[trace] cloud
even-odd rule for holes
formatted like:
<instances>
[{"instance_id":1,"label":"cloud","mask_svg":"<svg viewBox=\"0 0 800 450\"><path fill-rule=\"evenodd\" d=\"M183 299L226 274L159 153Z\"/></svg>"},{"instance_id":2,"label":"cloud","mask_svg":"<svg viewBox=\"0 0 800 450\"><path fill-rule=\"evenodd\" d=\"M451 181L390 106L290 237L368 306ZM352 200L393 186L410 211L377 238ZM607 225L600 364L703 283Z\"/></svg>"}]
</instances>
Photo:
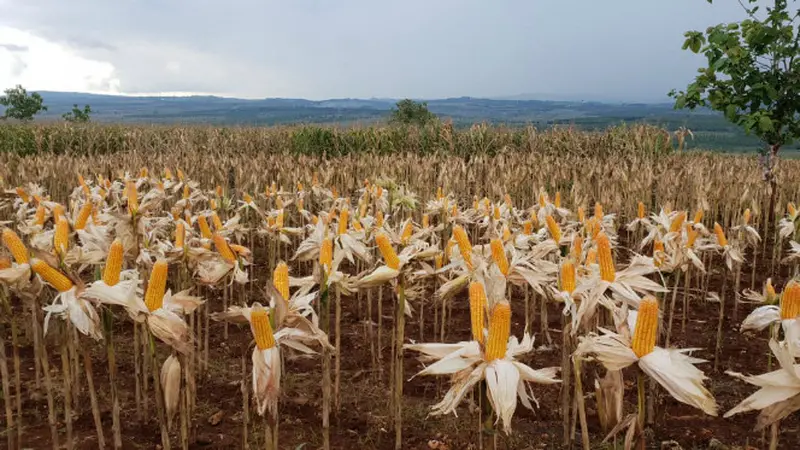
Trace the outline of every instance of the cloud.
<instances>
[{"instance_id":1,"label":"cloud","mask_svg":"<svg viewBox=\"0 0 800 450\"><path fill-rule=\"evenodd\" d=\"M199 92L242 97L401 97L496 96L526 93L570 94L576 92L624 100L661 99L671 89L687 85L702 60L681 50L684 31L744 17L736 2L715 2L712 6L701 0L642 1L638 0L576 1L486 0L410 0L391 2L364 0L307 0L296 2L277 0L172 0L168 2L85 0L0 0L0 25L58 47L60 52L81 60L84 68L92 72L93 86L109 85L131 94L151 92ZM51 60L48 69L25 60L24 74L45 85L58 84L61 67ZM24 47L27 42L0 38L0 42ZM33 78L33 70L43 73Z\"/></svg>"}]
</instances>

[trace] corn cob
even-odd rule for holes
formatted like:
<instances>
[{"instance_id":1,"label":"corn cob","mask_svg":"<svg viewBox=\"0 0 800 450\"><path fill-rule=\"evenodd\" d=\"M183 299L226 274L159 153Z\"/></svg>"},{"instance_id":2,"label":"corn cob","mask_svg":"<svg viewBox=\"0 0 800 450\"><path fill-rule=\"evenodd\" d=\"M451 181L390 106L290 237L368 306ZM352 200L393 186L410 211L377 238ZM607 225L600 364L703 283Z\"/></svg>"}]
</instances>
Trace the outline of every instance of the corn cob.
<instances>
[{"instance_id":1,"label":"corn cob","mask_svg":"<svg viewBox=\"0 0 800 450\"><path fill-rule=\"evenodd\" d=\"M185 179L185 175L183 171L179 168L176 169L177 175L180 181L182 181Z\"/></svg>"},{"instance_id":2,"label":"corn cob","mask_svg":"<svg viewBox=\"0 0 800 450\"><path fill-rule=\"evenodd\" d=\"M469 300L471 320L471 325L472 339L483 345L484 340L484 328L486 301L486 296L484 287L480 282L474 281L469 284Z\"/></svg>"},{"instance_id":3,"label":"corn cob","mask_svg":"<svg viewBox=\"0 0 800 450\"><path fill-rule=\"evenodd\" d=\"M572 294L576 287L576 273L575 266L571 259L566 259L562 264L560 269L560 273L561 291L568 292L566 293Z\"/></svg>"},{"instance_id":4,"label":"corn cob","mask_svg":"<svg viewBox=\"0 0 800 450\"><path fill-rule=\"evenodd\" d=\"M585 264L587 266L596 263L597 257L597 253L596 249L592 248L590 248L587 253Z\"/></svg>"},{"instance_id":5,"label":"corn cob","mask_svg":"<svg viewBox=\"0 0 800 450\"><path fill-rule=\"evenodd\" d=\"M91 215L93 210L93 206L91 202L86 202L81 209L75 221L74 226L74 230L83 230L86 226L87 222Z\"/></svg>"},{"instance_id":6,"label":"corn cob","mask_svg":"<svg viewBox=\"0 0 800 450\"><path fill-rule=\"evenodd\" d=\"M583 239L580 235L576 235L574 239L572 244L571 255L574 260L580 262L582 254L583 248Z\"/></svg>"},{"instance_id":7,"label":"corn cob","mask_svg":"<svg viewBox=\"0 0 800 450\"><path fill-rule=\"evenodd\" d=\"M214 245L217 251L224 260L229 263L236 263L236 256L231 249L228 244L225 238L221 235L217 233L213 233L213 239Z\"/></svg>"},{"instance_id":8,"label":"corn cob","mask_svg":"<svg viewBox=\"0 0 800 450\"><path fill-rule=\"evenodd\" d=\"M595 203L594 212L594 216L598 221L602 220L603 216L604 216L602 204L598 202Z\"/></svg>"},{"instance_id":9,"label":"corn cob","mask_svg":"<svg viewBox=\"0 0 800 450\"><path fill-rule=\"evenodd\" d=\"M57 269L52 267L44 261L35 258L31 260L31 267L40 277L54 288L60 292L64 292L73 288L74 286L73 282L65 275Z\"/></svg>"},{"instance_id":10,"label":"corn cob","mask_svg":"<svg viewBox=\"0 0 800 450\"><path fill-rule=\"evenodd\" d=\"M163 304L163 300L166 290L166 285L168 273L168 265L166 261L160 258L153 266L148 283L145 296L145 304L151 312L161 308Z\"/></svg>"},{"instance_id":11,"label":"corn cob","mask_svg":"<svg viewBox=\"0 0 800 450\"><path fill-rule=\"evenodd\" d=\"M609 282L614 282L616 278L614 265L610 242L606 234L601 232L597 238L597 253L600 263L600 268L601 280Z\"/></svg>"},{"instance_id":12,"label":"corn cob","mask_svg":"<svg viewBox=\"0 0 800 450\"><path fill-rule=\"evenodd\" d=\"M528 220L523 223L523 234L526 235L531 235L533 230L533 225L532 221Z\"/></svg>"},{"instance_id":13,"label":"corn cob","mask_svg":"<svg viewBox=\"0 0 800 450\"><path fill-rule=\"evenodd\" d=\"M323 239L321 246L319 258L319 263L329 271L332 265L333 257L333 243L331 238L327 237Z\"/></svg>"},{"instance_id":14,"label":"corn cob","mask_svg":"<svg viewBox=\"0 0 800 450\"><path fill-rule=\"evenodd\" d=\"M337 234L342 235L347 233L349 218L349 208L345 207L341 209L339 216L338 229Z\"/></svg>"},{"instance_id":15,"label":"corn cob","mask_svg":"<svg viewBox=\"0 0 800 450\"><path fill-rule=\"evenodd\" d=\"M548 230L553 240L558 244L559 244L562 236L560 227L556 222L552 215L546 215L546 221Z\"/></svg>"},{"instance_id":16,"label":"corn cob","mask_svg":"<svg viewBox=\"0 0 800 450\"><path fill-rule=\"evenodd\" d=\"M680 231L686 219L686 213L685 211L681 211L672 222L670 226L670 232L676 232Z\"/></svg>"},{"instance_id":17,"label":"corn cob","mask_svg":"<svg viewBox=\"0 0 800 450\"><path fill-rule=\"evenodd\" d=\"M714 228L714 232L716 236L717 240L719 246L724 248L728 245L728 241L722 228L720 224L716 222L715 221Z\"/></svg>"},{"instance_id":18,"label":"corn cob","mask_svg":"<svg viewBox=\"0 0 800 450\"><path fill-rule=\"evenodd\" d=\"M198 217L198 223L201 233L202 238L207 239L212 239L212 233L206 218L203 214Z\"/></svg>"},{"instance_id":19,"label":"corn cob","mask_svg":"<svg viewBox=\"0 0 800 450\"><path fill-rule=\"evenodd\" d=\"M69 247L69 224L67 220L63 218L59 218L56 222L53 240L53 246L56 253L63 256L67 251Z\"/></svg>"},{"instance_id":20,"label":"corn cob","mask_svg":"<svg viewBox=\"0 0 800 450\"><path fill-rule=\"evenodd\" d=\"M454 237L458 245L461 254L468 267L472 269L472 246L467 235L466 231L460 225L456 225L452 231Z\"/></svg>"},{"instance_id":21,"label":"corn cob","mask_svg":"<svg viewBox=\"0 0 800 450\"><path fill-rule=\"evenodd\" d=\"M280 229L284 227L285 214L283 209L280 209L277 215L276 219L275 226Z\"/></svg>"},{"instance_id":22,"label":"corn cob","mask_svg":"<svg viewBox=\"0 0 800 450\"><path fill-rule=\"evenodd\" d=\"M304 200L301 198L297 200L296 205L298 211L303 211L304 209Z\"/></svg>"},{"instance_id":23,"label":"corn cob","mask_svg":"<svg viewBox=\"0 0 800 450\"><path fill-rule=\"evenodd\" d=\"M183 221L176 221L175 237L174 246L177 248L183 248L185 241L185 226Z\"/></svg>"},{"instance_id":24,"label":"corn cob","mask_svg":"<svg viewBox=\"0 0 800 450\"><path fill-rule=\"evenodd\" d=\"M353 228L356 232L360 232L363 231L363 227L361 223L358 220L354 219L351 222L351 224Z\"/></svg>"},{"instance_id":25,"label":"corn cob","mask_svg":"<svg viewBox=\"0 0 800 450\"><path fill-rule=\"evenodd\" d=\"M653 296L648 296L640 301L637 319L633 336L631 348L638 358L642 358L653 351L656 343L659 311L658 302Z\"/></svg>"},{"instance_id":26,"label":"corn cob","mask_svg":"<svg viewBox=\"0 0 800 450\"><path fill-rule=\"evenodd\" d=\"M25 264L29 263L29 252L17 234L9 228L4 228L2 234L2 239L5 246L11 253L17 264Z\"/></svg>"},{"instance_id":27,"label":"corn cob","mask_svg":"<svg viewBox=\"0 0 800 450\"><path fill-rule=\"evenodd\" d=\"M408 244L413 232L413 224L411 220L408 220L404 226L401 236L401 244L404 245L408 245Z\"/></svg>"},{"instance_id":28,"label":"corn cob","mask_svg":"<svg viewBox=\"0 0 800 450\"><path fill-rule=\"evenodd\" d=\"M490 243L493 261L494 261L500 271L504 276L508 276L509 270L509 263L503 243L500 239L494 238Z\"/></svg>"},{"instance_id":29,"label":"corn cob","mask_svg":"<svg viewBox=\"0 0 800 450\"><path fill-rule=\"evenodd\" d=\"M122 268L124 248L122 243L119 239L115 239L110 246L103 273L103 282L109 286L114 286L120 281L120 273Z\"/></svg>"},{"instance_id":30,"label":"corn cob","mask_svg":"<svg viewBox=\"0 0 800 450\"><path fill-rule=\"evenodd\" d=\"M787 205L787 209L790 217L793 219L797 216L797 211L796 207L793 202L789 202Z\"/></svg>"},{"instance_id":31,"label":"corn cob","mask_svg":"<svg viewBox=\"0 0 800 450\"><path fill-rule=\"evenodd\" d=\"M137 189L136 185L134 181L128 181L126 187L127 204L130 214L135 214L138 210L139 207L138 202L138 196Z\"/></svg>"},{"instance_id":32,"label":"corn cob","mask_svg":"<svg viewBox=\"0 0 800 450\"><path fill-rule=\"evenodd\" d=\"M750 221L751 217L751 210L748 208L744 211L743 216L743 223L746 225L748 225Z\"/></svg>"},{"instance_id":33,"label":"corn cob","mask_svg":"<svg viewBox=\"0 0 800 450\"><path fill-rule=\"evenodd\" d=\"M11 268L11 259L7 256L0 256L0 270L3 270Z\"/></svg>"},{"instance_id":34,"label":"corn cob","mask_svg":"<svg viewBox=\"0 0 800 450\"><path fill-rule=\"evenodd\" d=\"M170 168L166 167L164 171L164 178L168 180L172 180L173 178L172 172L171 172Z\"/></svg>"},{"instance_id":35,"label":"corn cob","mask_svg":"<svg viewBox=\"0 0 800 450\"><path fill-rule=\"evenodd\" d=\"M224 227L222 222L216 211L213 211L211 217L212 217L212 221L215 231L219 231L223 229Z\"/></svg>"},{"instance_id":36,"label":"corn cob","mask_svg":"<svg viewBox=\"0 0 800 450\"><path fill-rule=\"evenodd\" d=\"M557 191L555 195L554 204L554 205L556 208L560 208L561 206L561 195L560 191Z\"/></svg>"},{"instance_id":37,"label":"corn cob","mask_svg":"<svg viewBox=\"0 0 800 450\"><path fill-rule=\"evenodd\" d=\"M142 167L140 171L140 178L147 178L149 173L147 168L146 167Z\"/></svg>"},{"instance_id":38,"label":"corn cob","mask_svg":"<svg viewBox=\"0 0 800 450\"><path fill-rule=\"evenodd\" d=\"M21 187L17 187L16 190L17 195L21 198L24 203L29 203L31 199L30 197L25 190Z\"/></svg>"},{"instance_id":39,"label":"corn cob","mask_svg":"<svg viewBox=\"0 0 800 450\"><path fill-rule=\"evenodd\" d=\"M704 216L704 210L702 209L698 209L695 214L693 222L696 224L701 223Z\"/></svg>"},{"instance_id":40,"label":"corn cob","mask_svg":"<svg viewBox=\"0 0 800 450\"><path fill-rule=\"evenodd\" d=\"M430 223L429 220L429 215L427 214L423 214L422 219L422 227L423 229L427 229L428 228Z\"/></svg>"},{"instance_id":41,"label":"corn cob","mask_svg":"<svg viewBox=\"0 0 800 450\"><path fill-rule=\"evenodd\" d=\"M238 244L229 243L230 248L235 254L240 255L248 255L251 253L249 249L248 248Z\"/></svg>"},{"instance_id":42,"label":"corn cob","mask_svg":"<svg viewBox=\"0 0 800 450\"><path fill-rule=\"evenodd\" d=\"M773 299L777 296L777 294L771 280L771 278L768 278L765 285L765 291L767 299L767 303Z\"/></svg>"},{"instance_id":43,"label":"corn cob","mask_svg":"<svg viewBox=\"0 0 800 450\"><path fill-rule=\"evenodd\" d=\"M251 312L250 317L251 329L255 339L258 350L266 350L275 347L275 341L272 328L267 311L262 308L254 308Z\"/></svg>"},{"instance_id":44,"label":"corn cob","mask_svg":"<svg viewBox=\"0 0 800 450\"><path fill-rule=\"evenodd\" d=\"M637 207L637 216L640 220L645 218L646 211L645 210L645 206L643 202L639 201Z\"/></svg>"},{"instance_id":45,"label":"corn cob","mask_svg":"<svg viewBox=\"0 0 800 450\"><path fill-rule=\"evenodd\" d=\"M189 199L190 195L190 189L188 184L187 184L183 186L182 197L185 200Z\"/></svg>"},{"instance_id":46,"label":"corn cob","mask_svg":"<svg viewBox=\"0 0 800 450\"><path fill-rule=\"evenodd\" d=\"M686 243L686 247L691 249L694 245L699 234L699 232L695 230L692 224L686 224L687 239Z\"/></svg>"},{"instance_id":47,"label":"corn cob","mask_svg":"<svg viewBox=\"0 0 800 450\"><path fill-rule=\"evenodd\" d=\"M215 190L216 195L218 198L222 198L224 195L224 193L222 188L220 185L216 185Z\"/></svg>"},{"instance_id":48,"label":"corn cob","mask_svg":"<svg viewBox=\"0 0 800 450\"><path fill-rule=\"evenodd\" d=\"M538 200L539 207L541 208L545 208L546 206L546 195L544 192L540 192Z\"/></svg>"},{"instance_id":49,"label":"corn cob","mask_svg":"<svg viewBox=\"0 0 800 450\"><path fill-rule=\"evenodd\" d=\"M64 216L64 206L60 204L56 204L53 208L52 213L54 221L57 222L60 218Z\"/></svg>"},{"instance_id":50,"label":"corn cob","mask_svg":"<svg viewBox=\"0 0 800 450\"><path fill-rule=\"evenodd\" d=\"M252 203L253 201L253 199L250 194L249 194L245 192L243 195L243 201L248 204Z\"/></svg>"},{"instance_id":51,"label":"corn cob","mask_svg":"<svg viewBox=\"0 0 800 450\"><path fill-rule=\"evenodd\" d=\"M665 249L663 241L656 239L653 245L653 253L654 265L659 268L663 262L664 254Z\"/></svg>"},{"instance_id":52,"label":"corn cob","mask_svg":"<svg viewBox=\"0 0 800 450\"><path fill-rule=\"evenodd\" d=\"M437 199L441 200L444 196L442 187L440 186L438 187L437 188Z\"/></svg>"},{"instance_id":53,"label":"corn cob","mask_svg":"<svg viewBox=\"0 0 800 450\"><path fill-rule=\"evenodd\" d=\"M794 280L791 280L784 290L781 301L780 310L780 316L782 320L794 319L800 316L800 283Z\"/></svg>"},{"instance_id":54,"label":"corn cob","mask_svg":"<svg viewBox=\"0 0 800 450\"><path fill-rule=\"evenodd\" d=\"M584 223L585 219L585 211L583 207L581 206L582 207L578 207L577 214L579 224L580 223Z\"/></svg>"},{"instance_id":55,"label":"corn cob","mask_svg":"<svg viewBox=\"0 0 800 450\"><path fill-rule=\"evenodd\" d=\"M485 354L485 358L486 362L505 357L510 331L510 325L511 311L509 303L505 301L501 301L495 305L492 311L488 336L488 341Z\"/></svg>"},{"instance_id":56,"label":"corn cob","mask_svg":"<svg viewBox=\"0 0 800 450\"><path fill-rule=\"evenodd\" d=\"M435 255L434 260L435 265L434 263L435 270L440 270L443 266L444 258L444 254L442 253L438 253L440 254Z\"/></svg>"},{"instance_id":57,"label":"corn cob","mask_svg":"<svg viewBox=\"0 0 800 450\"><path fill-rule=\"evenodd\" d=\"M388 267L395 270L399 270L400 266L400 260L391 243L387 235L383 233L378 233L375 239L376 243L385 262Z\"/></svg>"},{"instance_id":58,"label":"corn cob","mask_svg":"<svg viewBox=\"0 0 800 450\"><path fill-rule=\"evenodd\" d=\"M273 283L275 288L281 295L283 299L288 302L290 293L289 284L289 278L288 267L285 262L280 262L276 267L273 273Z\"/></svg>"},{"instance_id":59,"label":"corn cob","mask_svg":"<svg viewBox=\"0 0 800 450\"><path fill-rule=\"evenodd\" d=\"M46 218L46 211L44 206L40 204L37 208L35 215L35 224L40 226L44 225Z\"/></svg>"}]
</instances>

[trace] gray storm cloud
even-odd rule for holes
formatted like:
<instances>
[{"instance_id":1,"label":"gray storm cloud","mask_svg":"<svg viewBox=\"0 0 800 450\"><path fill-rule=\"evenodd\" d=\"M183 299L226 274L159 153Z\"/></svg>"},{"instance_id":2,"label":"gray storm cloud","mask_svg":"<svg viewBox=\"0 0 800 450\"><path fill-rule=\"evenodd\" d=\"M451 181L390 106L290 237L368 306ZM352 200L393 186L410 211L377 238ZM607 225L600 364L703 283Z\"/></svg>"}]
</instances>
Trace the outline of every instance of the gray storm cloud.
<instances>
[{"instance_id":1,"label":"gray storm cloud","mask_svg":"<svg viewBox=\"0 0 800 450\"><path fill-rule=\"evenodd\" d=\"M681 50L684 31L743 18L738 2L726 0L710 5L704 0L441 0L369 1L365 0L307 1L219 0L71 0L0 0L0 26L12 27L62 45L84 58L112 64L122 93L181 91L248 97L301 97L314 99L340 97L402 97L501 96L532 93L556 96L648 101L664 99L668 90L686 85L702 60ZM14 42L0 42L3 46L21 45Z\"/></svg>"}]
</instances>

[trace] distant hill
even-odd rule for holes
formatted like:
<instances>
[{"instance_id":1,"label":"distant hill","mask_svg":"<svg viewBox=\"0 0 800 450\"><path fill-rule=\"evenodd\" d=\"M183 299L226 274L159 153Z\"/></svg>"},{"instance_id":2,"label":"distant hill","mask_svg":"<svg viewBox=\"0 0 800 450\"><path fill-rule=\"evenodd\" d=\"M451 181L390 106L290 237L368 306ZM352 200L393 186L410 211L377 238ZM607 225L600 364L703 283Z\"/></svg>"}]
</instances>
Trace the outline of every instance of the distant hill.
<instances>
[{"instance_id":1,"label":"distant hill","mask_svg":"<svg viewBox=\"0 0 800 450\"><path fill-rule=\"evenodd\" d=\"M49 110L40 117L44 119L58 119L75 104L82 106L88 103L93 109L92 120L100 122L131 123L168 123L234 125L270 125L304 123L309 124L370 124L386 121L397 99L359 99L343 98L317 101L287 98L270 98L253 100L207 96L161 97L155 96L143 97L40 91ZM757 141L744 135L720 115L709 111L675 111L670 103L604 103L600 102L529 99L527 94L518 98L490 99L467 97L426 100L431 111L442 118L452 119L457 126L465 126L480 122L511 125L534 125L540 127L556 125L572 125L586 129L600 129L621 123L645 122L662 126L670 130L686 127L695 132L695 145L733 150L751 150L758 145Z\"/></svg>"}]
</instances>

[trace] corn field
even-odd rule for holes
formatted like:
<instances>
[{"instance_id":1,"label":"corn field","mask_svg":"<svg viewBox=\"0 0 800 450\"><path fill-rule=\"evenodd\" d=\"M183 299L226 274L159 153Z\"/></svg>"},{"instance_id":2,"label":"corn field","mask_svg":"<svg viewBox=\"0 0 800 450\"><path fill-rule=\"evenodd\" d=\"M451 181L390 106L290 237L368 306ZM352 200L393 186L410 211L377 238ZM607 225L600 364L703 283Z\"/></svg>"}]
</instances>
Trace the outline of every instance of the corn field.
<instances>
[{"instance_id":1,"label":"corn field","mask_svg":"<svg viewBox=\"0 0 800 450\"><path fill-rule=\"evenodd\" d=\"M688 448L794 448L800 440L800 301L798 211L793 202L800 198L800 161L786 160L777 166L777 192L770 193L756 157L680 151L683 143L659 128L636 126L597 132L500 128L480 125L461 130L442 123L419 129L286 127L256 128L69 126L53 125L0 126L0 309L1 441L9 449L174 448L601 449Z\"/></svg>"}]
</instances>

